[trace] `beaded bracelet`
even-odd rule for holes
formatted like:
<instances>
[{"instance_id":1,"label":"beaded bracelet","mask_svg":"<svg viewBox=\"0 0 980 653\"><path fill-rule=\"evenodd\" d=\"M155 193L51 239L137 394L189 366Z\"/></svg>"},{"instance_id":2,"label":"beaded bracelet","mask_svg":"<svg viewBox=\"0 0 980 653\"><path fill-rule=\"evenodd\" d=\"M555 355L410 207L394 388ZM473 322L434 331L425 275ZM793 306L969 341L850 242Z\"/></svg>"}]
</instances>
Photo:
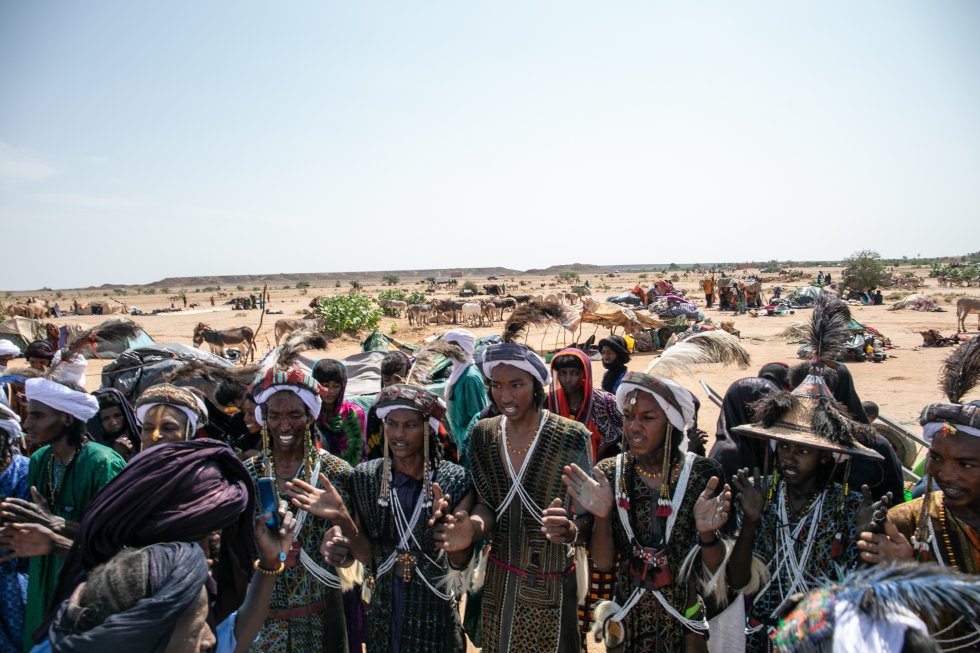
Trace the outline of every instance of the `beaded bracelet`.
<instances>
[{"instance_id":1,"label":"beaded bracelet","mask_svg":"<svg viewBox=\"0 0 980 653\"><path fill-rule=\"evenodd\" d=\"M569 523L572 528L574 528L574 534L571 540L565 544L574 545L579 535L579 530L577 525L574 520L569 520Z\"/></svg>"},{"instance_id":2,"label":"beaded bracelet","mask_svg":"<svg viewBox=\"0 0 980 653\"><path fill-rule=\"evenodd\" d=\"M281 574L284 570L286 565L284 561L280 560L278 568L274 570L266 569L260 566L260 562L257 558L253 563L253 569L258 572L265 575L274 576Z\"/></svg>"}]
</instances>

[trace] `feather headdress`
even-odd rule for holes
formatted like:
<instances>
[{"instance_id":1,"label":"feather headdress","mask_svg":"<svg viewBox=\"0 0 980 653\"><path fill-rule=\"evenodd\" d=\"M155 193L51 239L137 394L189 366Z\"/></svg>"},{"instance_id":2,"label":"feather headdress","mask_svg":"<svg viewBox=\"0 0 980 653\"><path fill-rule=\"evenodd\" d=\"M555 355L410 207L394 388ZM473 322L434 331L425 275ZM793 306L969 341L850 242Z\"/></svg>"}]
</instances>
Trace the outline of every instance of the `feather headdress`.
<instances>
[{"instance_id":1,"label":"feather headdress","mask_svg":"<svg viewBox=\"0 0 980 653\"><path fill-rule=\"evenodd\" d=\"M980 604L980 584L971 576L946 569L934 564L907 563L899 565L880 565L851 572L842 581L811 591L783 621L772 640L776 650L782 653L808 653L843 650L866 650L883 644L885 639L892 638L901 645L907 629L929 629L928 638L939 644L953 642L939 637L958 617L964 620L964 630L972 630L973 645L980 637L975 618L976 606ZM968 634L956 643L970 647ZM854 637L850 649L844 639ZM876 642L867 641L874 635ZM955 630L945 638L952 638Z\"/></svg>"},{"instance_id":2,"label":"feather headdress","mask_svg":"<svg viewBox=\"0 0 980 653\"><path fill-rule=\"evenodd\" d=\"M457 344L440 338L416 352L414 361L404 383L423 386L431 383L435 368L447 358L461 362L467 359L466 352Z\"/></svg>"},{"instance_id":3,"label":"feather headdress","mask_svg":"<svg viewBox=\"0 0 980 653\"><path fill-rule=\"evenodd\" d=\"M296 330L288 336L279 347L275 348L262 363L256 378L261 378L271 369L287 370L294 364L300 355L307 350L326 349L329 345L329 340L320 332L309 329Z\"/></svg>"},{"instance_id":4,"label":"feather headdress","mask_svg":"<svg viewBox=\"0 0 980 653\"><path fill-rule=\"evenodd\" d=\"M521 335L526 333L530 325L547 327L551 323L563 324L569 319L564 306L557 302L544 302L532 301L515 309L509 317L504 326L502 337L504 342L516 342Z\"/></svg>"},{"instance_id":5,"label":"feather headdress","mask_svg":"<svg viewBox=\"0 0 980 653\"><path fill-rule=\"evenodd\" d=\"M750 355L737 337L722 330L700 332L669 347L647 367L646 373L671 378L682 372L692 372L704 365L715 363L721 363L727 366L736 365L744 369L750 362Z\"/></svg>"},{"instance_id":6,"label":"feather headdress","mask_svg":"<svg viewBox=\"0 0 980 653\"><path fill-rule=\"evenodd\" d=\"M850 328L851 314L847 304L834 295L827 293L821 293L817 296L810 322L805 331L803 344L798 350L799 357L810 360L814 367L822 367L824 362L838 360L846 354L848 341L853 337Z\"/></svg>"},{"instance_id":7,"label":"feather headdress","mask_svg":"<svg viewBox=\"0 0 980 653\"><path fill-rule=\"evenodd\" d=\"M237 398L245 394L259 370L259 365L253 365L242 368L235 366L218 364L210 361L200 360L191 360L178 369L166 376L166 382L179 386L191 386L200 390L214 403L219 406L228 404L219 400L218 396Z\"/></svg>"},{"instance_id":8,"label":"feather headdress","mask_svg":"<svg viewBox=\"0 0 980 653\"><path fill-rule=\"evenodd\" d=\"M940 370L940 387L950 402L955 404L960 403L963 398L980 380L980 337L975 337L965 343L960 345L945 359Z\"/></svg>"},{"instance_id":9,"label":"feather headdress","mask_svg":"<svg viewBox=\"0 0 980 653\"><path fill-rule=\"evenodd\" d=\"M92 347L101 342L113 342L126 341L139 337L142 333L142 328L131 320L121 317L107 319L95 327L76 333L70 337L66 345L61 351L61 360L65 362L69 361L87 345Z\"/></svg>"}]
</instances>

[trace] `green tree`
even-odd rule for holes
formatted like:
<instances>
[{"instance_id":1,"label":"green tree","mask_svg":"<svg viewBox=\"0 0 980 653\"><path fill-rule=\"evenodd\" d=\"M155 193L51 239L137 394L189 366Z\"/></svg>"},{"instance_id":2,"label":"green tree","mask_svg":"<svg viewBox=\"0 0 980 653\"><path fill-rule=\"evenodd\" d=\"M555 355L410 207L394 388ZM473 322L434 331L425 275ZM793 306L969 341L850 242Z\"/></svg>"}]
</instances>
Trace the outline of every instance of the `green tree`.
<instances>
[{"instance_id":1,"label":"green tree","mask_svg":"<svg viewBox=\"0 0 980 653\"><path fill-rule=\"evenodd\" d=\"M357 338L362 331L377 329L382 316L381 308L369 297L361 294L353 293L326 298L321 298L314 312L323 318L323 330L335 334L346 334Z\"/></svg>"},{"instance_id":2,"label":"green tree","mask_svg":"<svg viewBox=\"0 0 980 653\"><path fill-rule=\"evenodd\" d=\"M471 280L463 282L462 289L465 290L469 290L475 293L479 291L475 282Z\"/></svg>"},{"instance_id":3,"label":"green tree","mask_svg":"<svg viewBox=\"0 0 980 653\"><path fill-rule=\"evenodd\" d=\"M395 275L384 275L382 278L382 285L397 285L399 282L399 277Z\"/></svg>"},{"instance_id":4,"label":"green tree","mask_svg":"<svg viewBox=\"0 0 980 653\"><path fill-rule=\"evenodd\" d=\"M853 254L842 261L844 267L842 271L842 278L847 287L857 290L862 291L868 288L880 286L888 283L890 279L889 275L879 253L871 250L863 250Z\"/></svg>"},{"instance_id":5,"label":"green tree","mask_svg":"<svg viewBox=\"0 0 980 653\"><path fill-rule=\"evenodd\" d=\"M427 299L424 293L417 291L413 291L405 297L405 301L410 305L415 304L422 304L426 303Z\"/></svg>"},{"instance_id":6,"label":"green tree","mask_svg":"<svg viewBox=\"0 0 980 653\"><path fill-rule=\"evenodd\" d=\"M303 281L296 283L296 289L302 289L307 288L311 285L307 282Z\"/></svg>"},{"instance_id":7,"label":"green tree","mask_svg":"<svg viewBox=\"0 0 980 653\"><path fill-rule=\"evenodd\" d=\"M579 280L579 275L577 272L571 271L566 270L559 273L558 277L560 281L571 282Z\"/></svg>"}]
</instances>

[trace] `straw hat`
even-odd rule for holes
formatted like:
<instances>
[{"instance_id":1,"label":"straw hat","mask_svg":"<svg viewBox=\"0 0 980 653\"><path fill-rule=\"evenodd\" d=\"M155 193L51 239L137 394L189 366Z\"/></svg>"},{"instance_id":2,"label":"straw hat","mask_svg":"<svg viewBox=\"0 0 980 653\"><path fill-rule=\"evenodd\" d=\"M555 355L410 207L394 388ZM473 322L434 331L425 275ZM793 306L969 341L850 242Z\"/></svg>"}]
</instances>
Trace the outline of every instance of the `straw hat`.
<instances>
[{"instance_id":1,"label":"straw hat","mask_svg":"<svg viewBox=\"0 0 980 653\"><path fill-rule=\"evenodd\" d=\"M846 414L846 409L836 402L821 377L811 374L792 393L784 392L767 396L753 404L755 423L736 427L732 430L741 435L803 446L844 455L879 460L884 460L879 453L857 442L855 432L860 426Z\"/></svg>"}]
</instances>

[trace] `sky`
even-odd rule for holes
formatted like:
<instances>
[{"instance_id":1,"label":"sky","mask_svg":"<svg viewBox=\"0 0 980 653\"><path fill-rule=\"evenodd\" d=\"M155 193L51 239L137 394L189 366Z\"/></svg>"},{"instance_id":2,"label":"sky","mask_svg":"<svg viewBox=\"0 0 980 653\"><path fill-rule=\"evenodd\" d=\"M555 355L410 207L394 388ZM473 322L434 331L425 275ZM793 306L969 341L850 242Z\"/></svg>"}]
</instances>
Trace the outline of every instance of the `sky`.
<instances>
[{"instance_id":1,"label":"sky","mask_svg":"<svg viewBox=\"0 0 980 653\"><path fill-rule=\"evenodd\" d=\"M574 262L604 264L839 258L872 248L886 257L955 255L980 250L980 5L973 0L886 0L799 2L516 2L249 2L9 1L0 5L0 289L149 283L170 276L501 266L524 269Z\"/></svg>"}]
</instances>

